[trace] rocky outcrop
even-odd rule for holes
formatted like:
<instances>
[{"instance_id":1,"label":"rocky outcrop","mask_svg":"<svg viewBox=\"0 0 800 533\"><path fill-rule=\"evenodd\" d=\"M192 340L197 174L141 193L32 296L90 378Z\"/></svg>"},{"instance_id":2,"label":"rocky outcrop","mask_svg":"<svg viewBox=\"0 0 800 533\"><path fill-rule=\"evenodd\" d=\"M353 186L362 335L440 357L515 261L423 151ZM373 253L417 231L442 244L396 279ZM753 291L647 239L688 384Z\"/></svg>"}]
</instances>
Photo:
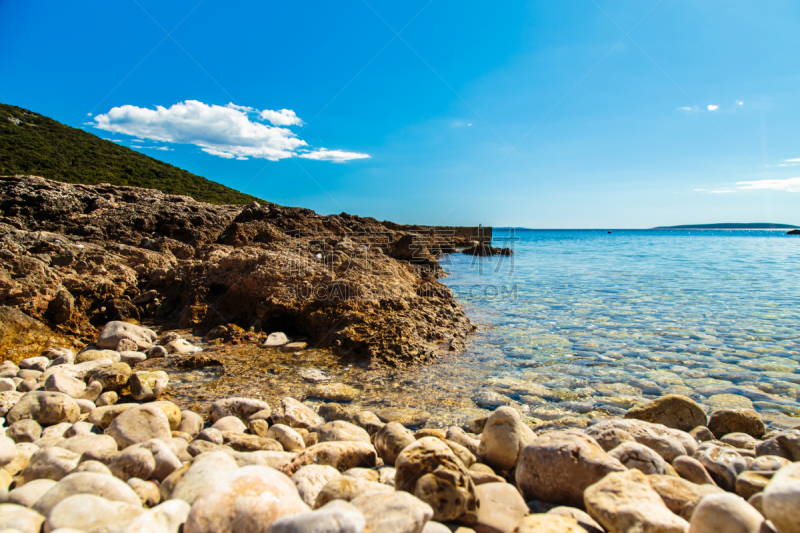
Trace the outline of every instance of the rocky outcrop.
<instances>
[{"instance_id":1,"label":"rocky outcrop","mask_svg":"<svg viewBox=\"0 0 800 533\"><path fill-rule=\"evenodd\" d=\"M206 332L220 326L257 340L276 329L307 336L316 345L395 366L434 359L440 354L461 350L472 325L448 288L435 280L443 274L436 260L443 246L429 246L417 235L373 219L347 215L321 216L307 209L252 204L245 207L211 205L153 190L106 185L89 186L66 184L29 176L0 177L0 307L14 309L48 326L56 343L63 345L64 334L87 344L97 337L97 328L111 320L145 320ZM0 356L18 360L22 358L6 347ZM37 351L47 342L46 335L39 335Z\"/></svg>"}]
</instances>

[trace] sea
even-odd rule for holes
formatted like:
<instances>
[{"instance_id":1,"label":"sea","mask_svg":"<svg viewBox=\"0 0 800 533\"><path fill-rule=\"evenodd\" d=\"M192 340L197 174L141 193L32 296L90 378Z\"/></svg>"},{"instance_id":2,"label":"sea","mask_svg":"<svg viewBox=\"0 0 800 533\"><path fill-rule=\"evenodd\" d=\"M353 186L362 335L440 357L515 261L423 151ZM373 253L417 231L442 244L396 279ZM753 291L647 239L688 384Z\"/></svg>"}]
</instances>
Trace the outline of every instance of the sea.
<instances>
[{"instance_id":1,"label":"sea","mask_svg":"<svg viewBox=\"0 0 800 533\"><path fill-rule=\"evenodd\" d=\"M478 376L473 384L472 399L482 408L511 402L525 408L532 418L551 420L597 413L620 414L636 403L671 393L688 395L708 408L752 408L786 426L800 413L800 235L786 235L786 230L541 230L494 228L493 245L511 247L513 255L479 258L452 253L441 262L450 275L442 280L453 292L479 330L470 338L463 359L474 367L466 377Z\"/></svg>"}]
</instances>

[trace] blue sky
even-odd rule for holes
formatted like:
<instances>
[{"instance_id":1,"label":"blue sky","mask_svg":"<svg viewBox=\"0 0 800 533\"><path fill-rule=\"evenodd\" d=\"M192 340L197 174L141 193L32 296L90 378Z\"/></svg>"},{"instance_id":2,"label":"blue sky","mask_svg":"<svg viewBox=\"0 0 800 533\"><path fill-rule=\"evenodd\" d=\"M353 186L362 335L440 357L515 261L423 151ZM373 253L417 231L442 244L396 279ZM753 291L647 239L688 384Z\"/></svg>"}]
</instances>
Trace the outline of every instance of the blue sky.
<instances>
[{"instance_id":1,"label":"blue sky","mask_svg":"<svg viewBox=\"0 0 800 533\"><path fill-rule=\"evenodd\" d=\"M235 188L284 205L303 205L324 214L345 212L406 223L495 226L613 228L716 222L771 222L800 224L800 5L792 2L654 1L480 2L463 0L300 2L122 1L116 2L0 2L0 101L36 111Z\"/></svg>"}]
</instances>

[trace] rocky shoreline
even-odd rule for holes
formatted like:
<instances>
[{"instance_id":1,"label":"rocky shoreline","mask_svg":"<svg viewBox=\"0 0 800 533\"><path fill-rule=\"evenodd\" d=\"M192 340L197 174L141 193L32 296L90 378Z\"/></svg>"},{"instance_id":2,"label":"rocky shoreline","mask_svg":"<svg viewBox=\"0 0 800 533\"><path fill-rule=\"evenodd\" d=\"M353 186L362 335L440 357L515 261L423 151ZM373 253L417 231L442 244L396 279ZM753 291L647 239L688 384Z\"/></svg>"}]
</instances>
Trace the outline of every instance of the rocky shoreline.
<instances>
[{"instance_id":1,"label":"rocky shoreline","mask_svg":"<svg viewBox=\"0 0 800 533\"><path fill-rule=\"evenodd\" d=\"M0 312L4 322L0 356L15 361L72 338L73 349L89 344L109 320L129 320L191 330L229 341L261 342L271 330L307 337L312 345L380 365L400 367L433 361L444 354L460 352L473 326L449 289L436 280L444 274L437 260L440 254L466 244L444 235L410 230L396 224L348 215L319 216L311 210L253 203L245 207L208 204L153 190L107 185L71 185L32 176L0 177Z\"/></svg>"},{"instance_id":2,"label":"rocky shoreline","mask_svg":"<svg viewBox=\"0 0 800 533\"><path fill-rule=\"evenodd\" d=\"M689 532L797 533L800 529L800 428L771 431L751 409L718 409L709 414L686 396L667 395L579 430L529 426L517 410L505 405L459 427L424 427L402 410L375 413L340 403L307 404L287 395L271 404L257 397L230 397L214 400L207 409L186 409L169 400L170 379L164 371L141 370L149 360L171 359L174 364L204 356L194 345L171 331L162 334L128 322L113 321L105 325L92 345L76 354L67 347L50 347L38 356L0 365L0 502L1 531L61 533L142 532L402 533ZM272 349L298 350L285 335L275 332L266 339ZM306 375L325 386L324 375Z\"/></svg>"}]
</instances>

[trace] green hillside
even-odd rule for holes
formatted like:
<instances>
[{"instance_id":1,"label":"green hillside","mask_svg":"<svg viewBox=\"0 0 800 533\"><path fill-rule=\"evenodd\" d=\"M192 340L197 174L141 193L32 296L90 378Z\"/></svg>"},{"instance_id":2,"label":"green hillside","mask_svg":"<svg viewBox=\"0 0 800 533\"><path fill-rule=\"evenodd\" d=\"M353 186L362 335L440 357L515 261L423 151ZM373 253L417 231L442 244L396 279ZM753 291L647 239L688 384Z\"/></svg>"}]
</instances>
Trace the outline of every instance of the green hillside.
<instances>
[{"instance_id":1,"label":"green hillside","mask_svg":"<svg viewBox=\"0 0 800 533\"><path fill-rule=\"evenodd\" d=\"M70 183L93 184L105 183L161 190L166 193L192 196L195 200L218 204L245 204L253 201L266 202L155 159L82 130L70 127L44 116L13 106L0 104L0 175L36 175L50 179Z\"/></svg>"}]
</instances>

